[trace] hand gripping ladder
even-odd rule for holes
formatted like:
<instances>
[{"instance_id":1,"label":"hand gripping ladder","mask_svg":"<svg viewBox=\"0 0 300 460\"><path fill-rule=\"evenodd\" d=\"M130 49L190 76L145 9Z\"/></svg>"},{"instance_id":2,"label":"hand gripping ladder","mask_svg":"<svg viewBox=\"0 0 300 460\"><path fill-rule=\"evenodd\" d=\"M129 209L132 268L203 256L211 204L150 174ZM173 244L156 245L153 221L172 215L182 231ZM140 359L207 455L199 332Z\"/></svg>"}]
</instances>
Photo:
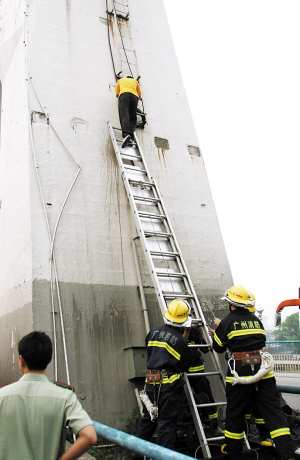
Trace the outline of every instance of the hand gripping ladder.
<instances>
[{"instance_id":1,"label":"hand gripping ladder","mask_svg":"<svg viewBox=\"0 0 300 460\"><path fill-rule=\"evenodd\" d=\"M224 436L207 438L204 431L198 409L204 407L225 405L227 402L222 402L202 404L196 404L192 389L189 380L193 376L207 376L218 375L223 395L225 386L218 357L211 347L211 339L205 326L205 319L179 248L155 180L150 175L135 134L135 145L122 148L122 138L121 129L113 128L108 121L109 130L117 159L134 218L137 230L146 259L159 304L162 314L166 311L168 304L175 299L187 300L191 307L193 322L200 324L206 343L205 345L188 345L199 348L209 346L212 361L215 371L202 373L184 374L186 383L185 388L186 395L197 433L205 458L211 458L209 443L223 440Z\"/></svg>"}]
</instances>

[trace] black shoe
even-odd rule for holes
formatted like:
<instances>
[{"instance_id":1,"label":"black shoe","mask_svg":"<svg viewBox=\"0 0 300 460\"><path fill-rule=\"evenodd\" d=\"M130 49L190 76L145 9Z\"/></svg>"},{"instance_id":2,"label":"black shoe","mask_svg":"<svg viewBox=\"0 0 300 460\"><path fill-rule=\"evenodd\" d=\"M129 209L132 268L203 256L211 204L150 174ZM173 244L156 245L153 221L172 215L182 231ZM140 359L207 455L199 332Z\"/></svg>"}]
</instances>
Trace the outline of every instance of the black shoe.
<instances>
[{"instance_id":1,"label":"black shoe","mask_svg":"<svg viewBox=\"0 0 300 460\"><path fill-rule=\"evenodd\" d=\"M127 144L129 146L135 146L136 144L135 140L131 137L130 138Z\"/></svg>"},{"instance_id":2,"label":"black shoe","mask_svg":"<svg viewBox=\"0 0 300 460\"><path fill-rule=\"evenodd\" d=\"M122 148L125 148L130 140L130 135L126 135L123 139L122 144Z\"/></svg>"}]
</instances>

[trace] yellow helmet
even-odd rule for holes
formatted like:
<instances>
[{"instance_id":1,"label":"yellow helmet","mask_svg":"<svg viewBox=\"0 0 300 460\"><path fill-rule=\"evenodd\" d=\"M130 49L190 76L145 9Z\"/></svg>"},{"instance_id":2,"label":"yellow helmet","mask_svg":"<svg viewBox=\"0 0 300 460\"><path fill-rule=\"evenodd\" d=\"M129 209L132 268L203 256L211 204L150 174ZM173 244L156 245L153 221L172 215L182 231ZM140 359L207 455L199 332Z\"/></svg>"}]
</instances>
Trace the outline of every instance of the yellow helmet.
<instances>
[{"instance_id":1,"label":"yellow helmet","mask_svg":"<svg viewBox=\"0 0 300 460\"><path fill-rule=\"evenodd\" d=\"M255 297L251 291L249 291L249 292L254 303L253 302L253 306L247 307L246 307L249 311L253 313L254 312L256 311L255 305L256 301Z\"/></svg>"},{"instance_id":2,"label":"yellow helmet","mask_svg":"<svg viewBox=\"0 0 300 460\"><path fill-rule=\"evenodd\" d=\"M190 309L188 304L185 302L181 300L174 300L168 305L168 309L165 311L164 316L166 319L172 323L177 323L181 324L186 322L188 318Z\"/></svg>"},{"instance_id":3,"label":"yellow helmet","mask_svg":"<svg viewBox=\"0 0 300 460\"><path fill-rule=\"evenodd\" d=\"M226 291L224 295L221 299L222 300L226 300L231 304L237 307L247 308L248 307L254 306L255 302L252 297L250 291L247 290L247 289L240 285L236 286L233 286L227 290Z\"/></svg>"}]
</instances>

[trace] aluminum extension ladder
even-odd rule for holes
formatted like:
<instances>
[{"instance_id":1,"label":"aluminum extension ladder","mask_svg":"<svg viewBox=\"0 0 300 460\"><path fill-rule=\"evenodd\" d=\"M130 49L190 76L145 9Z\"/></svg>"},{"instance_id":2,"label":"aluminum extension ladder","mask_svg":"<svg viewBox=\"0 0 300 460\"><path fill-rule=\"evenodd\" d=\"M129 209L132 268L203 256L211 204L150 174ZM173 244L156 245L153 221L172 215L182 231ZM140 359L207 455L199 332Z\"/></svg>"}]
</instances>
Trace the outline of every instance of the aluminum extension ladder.
<instances>
[{"instance_id":1,"label":"aluminum extension ladder","mask_svg":"<svg viewBox=\"0 0 300 460\"><path fill-rule=\"evenodd\" d=\"M199 348L208 346L215 371L201 373L183 374L186 382L185 389L187 399L201 447L205 458L211 458L209 443L225 440L224 436L220 436L207 438L200 418L198 409L204 407L227 405L226 402L221 402L201 404L196 404L192 389L189 380L193 376L218 376L225 398L225 385L218 357L211 347L211 339L205 326L206 322L181 253L155 180L150 175L141 151L136 134L135 139L136 145L122 148L122 138L121 129L113 128L108 121L109 131L128 197L138 233L153 283L162 314L166 311L168 304L175 299L187 300L191 308L193 323L199 323L207 344L190 345L188 346Z\"/></svg>"}]
</instances>

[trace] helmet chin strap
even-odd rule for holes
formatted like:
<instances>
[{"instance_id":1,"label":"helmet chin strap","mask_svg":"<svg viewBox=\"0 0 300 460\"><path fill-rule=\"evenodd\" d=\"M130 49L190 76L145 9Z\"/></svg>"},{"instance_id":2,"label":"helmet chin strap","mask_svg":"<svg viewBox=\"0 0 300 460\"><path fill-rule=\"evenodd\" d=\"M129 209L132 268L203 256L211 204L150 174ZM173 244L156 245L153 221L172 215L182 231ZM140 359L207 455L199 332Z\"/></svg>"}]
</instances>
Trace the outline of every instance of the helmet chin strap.
<instances>
[{"instance_id":1,"label":"helmet chin strap","mask_svg":"<svg viewBox=\"0 0 300 460\"><path fill-rule=\"evenodd\" d=\"M181 323L182 324L174 322L173 322L164 317L163 316L165 324L175 327L183 327L184 322L183 324Z\"/></svg>"},{"instance_id":2,"label":"helmet chin strap","mask_svg":"<svg viewBox=\"0 0 300 460\"><path fill-rule=\"evenodd\" d=\"M180 328L185 327L186 327L187 324L189 328L190 326L190 321L188 320L183 323L181 323L173 322L169 320L164 316L163 318L165 323L166 324L171 326Z\"/></svg>"}]
</instances>

